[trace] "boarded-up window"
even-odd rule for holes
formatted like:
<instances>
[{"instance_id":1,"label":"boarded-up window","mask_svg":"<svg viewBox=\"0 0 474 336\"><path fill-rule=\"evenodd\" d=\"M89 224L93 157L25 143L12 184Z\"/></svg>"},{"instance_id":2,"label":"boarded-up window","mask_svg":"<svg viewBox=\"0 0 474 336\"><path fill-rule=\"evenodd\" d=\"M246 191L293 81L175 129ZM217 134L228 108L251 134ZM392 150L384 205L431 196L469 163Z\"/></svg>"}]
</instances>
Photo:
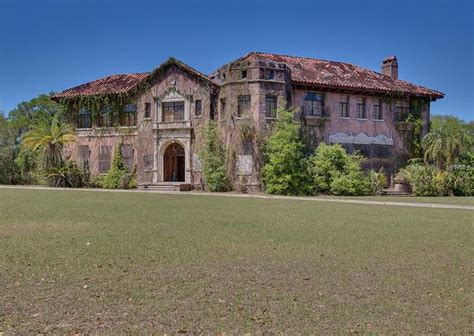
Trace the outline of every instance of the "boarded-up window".
<instances>
[{"instance_id":1,"label":"boarded-up window","mask_svg":"<svg viewBox=\"0 0 474 336\"><path fill-rule=\"evenodd\" d=\"M89 170L90 150L88 145L80 145L79 150L79 160L81 165L84 170L88 172Z\"/></svg>"},{"instance_id":2,"label":"boarded-up window","mask_svg":"<svg viewBox=\"0 0 474 336\"><path fill-rule=\"evenodd\" d=\"M143 156L144 170L151 170L153 167L153 156L151 155L146 154L144 155Z\"/></svg>"},{"instance_id":3,"label":"boarded-up window","mask_svg":"<svg viewBox=\"0 0 474 336\"><path fill-rule=\"evenodd\" d=\"M105 145L99 147L99 161L98 159L99 165L99 173L105 173L110 169L111 163L111 146Z\"/></svg>"},{"instance_id":4,"label":"boarded-up window","mask_svg":"<svg viewBox=\"0 0 474 336\"><path fill-rule=\"evenodd\" d=\"M197 116L201 116L202 114L202 101L200 100L195 100L195 115Z\"/></svg>"},{"instance_id":5,"label":"boarded-up window","mask_svg":"<svg viewBox=\"0 0 474 336\"><path fill-rule=\"evenodd\" d=\"M134 150L132 145L130 144L123 144L121 150L122 156L125 163L127 167L130 172L133 170L134 162Z\"/></svg>"},{"instance_id":6,"label":"boarded-up window","mask_svg":"<svg viewBox=\"0 0 474 336\"><path fill-rule=\"evenodd\" d=\"M162 106L163 108L163 122L170 122L183 121L184 119L184 101L177 101L175 102L164 102Z\"/></svg>"},{"instance_id":7,"label":"boarded-up window","mask_svg":"<svg viewBox=\"0 0 474 336\"><path fill-rule=\"evenodd\" d=\"M273 96L266 96L266 113L265 117L271 119L273 119L277 117L277 97Z\"/></svg>"},{"instance_id":8,"label":"boarded-up window","mask_svg":"<svg viewBox=\"0 0 474 336\"><path fill-rule=\"evenodd\" d=\"M237 116L240 117L245 116L249 116L250 114L251 95L239 95L238 97L238 101Z\"/></svg>"}]
</instances>

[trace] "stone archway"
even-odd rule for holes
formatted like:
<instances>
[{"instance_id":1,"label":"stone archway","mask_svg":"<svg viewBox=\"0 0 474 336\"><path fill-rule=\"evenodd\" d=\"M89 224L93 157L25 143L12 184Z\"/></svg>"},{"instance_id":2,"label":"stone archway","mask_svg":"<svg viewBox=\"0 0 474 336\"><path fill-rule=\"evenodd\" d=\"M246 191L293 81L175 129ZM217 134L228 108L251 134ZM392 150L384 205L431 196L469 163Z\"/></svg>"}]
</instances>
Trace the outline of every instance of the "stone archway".
<instances>
[{"instance_id":1,"label":"stone archway","mask_svg":"<svg viewBox=\"0 0 474 336\"><path fill-rule=\"evenodd\" d=\"M163 181L168 182L185 182L185 151L183 147L178 143L170 143L167 147L163 155Z\"/></svg>"}]
</instances>

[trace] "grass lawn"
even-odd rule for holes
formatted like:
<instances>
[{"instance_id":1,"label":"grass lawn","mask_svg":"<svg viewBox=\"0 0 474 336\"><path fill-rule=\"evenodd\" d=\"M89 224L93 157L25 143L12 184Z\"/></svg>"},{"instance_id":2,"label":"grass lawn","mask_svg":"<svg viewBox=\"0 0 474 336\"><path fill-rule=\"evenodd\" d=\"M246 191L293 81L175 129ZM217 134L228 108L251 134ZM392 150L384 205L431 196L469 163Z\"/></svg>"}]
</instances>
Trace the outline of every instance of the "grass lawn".
<instances>
[{"instance_id":1,"label":"grass lawn","mask_svg":"<svg viewBox=\"0 0 474 336\"><path fill-rule=\"evenodd\" d=\"M24 334L50 333L55 334L141 334L154 331L173 333L225 332L302 333L339 334L348 332L395 334L467 334L472 332L472 269L474 257L473 211L361 205L334 203L204 196L33 190L1 189L0 197L0 332Z\"/></svg>"},{"instance_id":2,"label":"grass lawn","mask_svg":"<svg viewBox=\"0 0 474 336\"><path fill-rule=\"evenodd\" d=\"M422 203L444 204L453 205L461 205L474 206L474 197L427 197L405 196L375 196L345 197L337 196L339 197L331 196L321 196L326 198L347 199L354 199L375 201L392 202L399 202Z\"/></svg>"}]
</instances>

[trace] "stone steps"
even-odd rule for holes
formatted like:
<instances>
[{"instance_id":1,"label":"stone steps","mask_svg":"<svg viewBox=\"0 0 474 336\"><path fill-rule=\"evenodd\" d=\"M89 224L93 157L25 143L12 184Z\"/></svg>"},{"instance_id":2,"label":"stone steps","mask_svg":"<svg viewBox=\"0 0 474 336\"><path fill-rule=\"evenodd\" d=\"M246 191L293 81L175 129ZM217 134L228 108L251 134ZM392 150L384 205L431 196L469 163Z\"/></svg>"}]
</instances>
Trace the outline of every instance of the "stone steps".
<instances>
[{"instance_id":1,"label":"stone steps","mask_svg":"<svg viewBox=\"0 0 474 336\"><path fill-rule=\"evenodd\" d=\"M140 189L155 191L187 191L191 190L191 184L187 183L165 182L161 182L159 183L144 185L139 186Z\"/></svg>"}]
</instances>

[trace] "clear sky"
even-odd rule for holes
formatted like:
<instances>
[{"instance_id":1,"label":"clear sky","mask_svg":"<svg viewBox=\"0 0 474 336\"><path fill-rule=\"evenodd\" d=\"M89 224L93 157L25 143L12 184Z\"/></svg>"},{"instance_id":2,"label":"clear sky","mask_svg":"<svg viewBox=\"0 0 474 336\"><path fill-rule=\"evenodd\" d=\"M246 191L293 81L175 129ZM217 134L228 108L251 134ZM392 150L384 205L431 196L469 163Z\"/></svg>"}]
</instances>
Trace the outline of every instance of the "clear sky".
<instances>
[{"instance_id":1,"label":"clear sky","mask_svg":"<svg viewBox=\"0 0 474 336\"><path fill-rule=\"evenodd\" d=\"M345 0L327 1L223 1L130 1L16 0L0 0L0 111L6 113L20 102L51 91L58 91L111 74L150 71L169 57L173 56L205 73L210 73L219 66L235 59L250 51L270 52L349 62L378 71L384 56L395 55L399 58L399 78L444 92L447 97L432 104L432 112L438 114L453 114L465 120L474 120L474 8L473 1L450 0L356 1Z\"/></svg>"}]
</instances>

